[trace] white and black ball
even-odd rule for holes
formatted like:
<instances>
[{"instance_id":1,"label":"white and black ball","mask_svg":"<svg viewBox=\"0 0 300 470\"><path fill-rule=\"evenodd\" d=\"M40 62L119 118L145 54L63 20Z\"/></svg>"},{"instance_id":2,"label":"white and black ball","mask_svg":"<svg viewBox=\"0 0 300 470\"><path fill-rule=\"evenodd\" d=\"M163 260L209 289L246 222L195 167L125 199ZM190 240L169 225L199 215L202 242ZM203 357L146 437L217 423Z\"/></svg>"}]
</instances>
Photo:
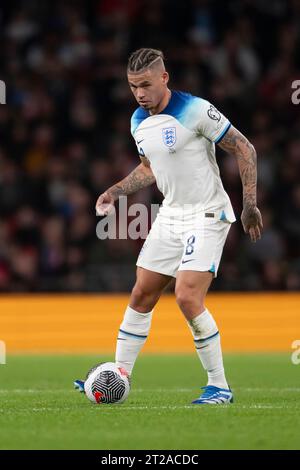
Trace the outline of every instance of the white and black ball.
<instances>
[{"instance_id":1,"label":"white and black ball","mask_svg":"<svg viewBox=\"0 0 300 470\"><path fill-rule=\"evenodd\" d=\"M118 367L114 362L107 362L105 363L101 363L91 368L88 373L84 386L85 393L89 400L98 404L119 404L124 402L128 396L130 391L130 379L129 375L125 369Z\"/></svg>"}]
</instances>

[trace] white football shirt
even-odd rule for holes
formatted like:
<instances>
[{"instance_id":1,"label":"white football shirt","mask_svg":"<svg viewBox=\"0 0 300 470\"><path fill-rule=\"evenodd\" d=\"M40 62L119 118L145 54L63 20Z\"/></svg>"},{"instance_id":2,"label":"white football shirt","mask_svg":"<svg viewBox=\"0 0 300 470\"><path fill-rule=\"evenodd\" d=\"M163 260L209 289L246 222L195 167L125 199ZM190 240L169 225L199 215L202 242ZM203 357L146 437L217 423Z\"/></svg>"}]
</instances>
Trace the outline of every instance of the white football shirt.
<instances>
[{"instance_id":1,"label":"white football shirt","mask_svg":"<svg viewBox=\"0 0 300 470\"><path fill-rule=\"evenodd\" d=\"M232 206L228 195L224 189L220 176L215 154L215 144L219 142L231 126L230 122L214 106L204 99L192 95L188 93L172 90L170 101L164 110L158 114L152 115L140 106L133 114L131 120L131 132L141 156L146 156L150 163L158 188L164 196L161 209L165 214L176 215L190 210L221 211L224 219L232 223L236 220Z\"/></svg>"}]
</instances>

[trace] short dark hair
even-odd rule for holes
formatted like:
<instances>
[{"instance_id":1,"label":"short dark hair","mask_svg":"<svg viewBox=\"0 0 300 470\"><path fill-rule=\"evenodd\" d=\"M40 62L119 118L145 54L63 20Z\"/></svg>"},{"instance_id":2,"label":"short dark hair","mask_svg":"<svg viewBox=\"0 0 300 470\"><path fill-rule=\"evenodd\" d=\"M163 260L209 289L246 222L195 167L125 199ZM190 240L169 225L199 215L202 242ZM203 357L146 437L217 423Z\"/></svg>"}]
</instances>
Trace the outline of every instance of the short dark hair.
<instances>
[{"instance_id":1,"label":"short dark hair","mask_svg":"<svg viewBox=\"0 0 300 470\"><path fill-rule=\"evenodd\" d=\"M157 60L160 58L163 62L164 56L163 51L150 48L140 48L132 53L128 60L127 72L138 72L150 66Z\"/></svg>"}]
</instances>

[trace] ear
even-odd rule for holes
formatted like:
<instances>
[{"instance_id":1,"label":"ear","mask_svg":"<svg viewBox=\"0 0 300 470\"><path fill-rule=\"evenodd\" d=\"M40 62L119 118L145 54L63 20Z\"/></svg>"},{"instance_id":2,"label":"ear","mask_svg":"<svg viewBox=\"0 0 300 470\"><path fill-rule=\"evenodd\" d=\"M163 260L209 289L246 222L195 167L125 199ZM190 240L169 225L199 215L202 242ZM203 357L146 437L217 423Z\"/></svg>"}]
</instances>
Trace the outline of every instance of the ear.
<instances>
[{"instance_id":1,"label":"ear","mask_svg":"<svg viewBox=\"0 0 300 470\"><path fill-rule=\"evenodd\" d=\"M167 85L165 84L167 84L169 80L169 76L168 72L164 71L162 75L162 80L163 84Z\"/></svg>"}]
</instances>

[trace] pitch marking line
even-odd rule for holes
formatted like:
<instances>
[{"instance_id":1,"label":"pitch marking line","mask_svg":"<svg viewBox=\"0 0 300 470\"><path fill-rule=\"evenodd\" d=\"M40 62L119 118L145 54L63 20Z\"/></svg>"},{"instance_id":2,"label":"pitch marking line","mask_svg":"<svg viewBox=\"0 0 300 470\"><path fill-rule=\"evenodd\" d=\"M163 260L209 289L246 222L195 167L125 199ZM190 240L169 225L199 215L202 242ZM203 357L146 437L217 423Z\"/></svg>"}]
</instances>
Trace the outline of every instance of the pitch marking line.
<instances>
[{"instance_id":1,"label":"pitch marking line","mask_svg":"<svg viewBox=\"0 0 300 470\"><path fill-rule=\"evenodd\" d=\"M206 406L188 405L151 406L139 405L138 406L110 405L108 408L107 405L101 405L99 406L93 405L89 408L86 408L85 411L93 411L97 409L99 413L112 413L112 408L121 412L126 411L151 411L156 410L160 411L165 410L188 410L192 409L195 410L211 408L221 410L254 410L258 409L271 410L284 410L288 411L290 410L294 413L298 408L293 405L278 405L258 404L246 405L234 404L230 406L229 404L224 404L222 405L210 405ZM27 408L26 413L31 412L60 412L70 410L74 411L74 407L41 407ZM25 410L14 410L14 414L23 414ZM0 407L0 413L7 414L8 410Z\"/></svg>"},{"instance_id":2,"label":"pitch marking line","mask_svg":"<svg viewBox=\"0 0 300 470\"><path fill-rule=\"evenodd\" d=\"M44 392L48 394L57 394L74 393L75 389L57 389L53 390L45 389L0 389L0 393L23 393L21 394L29 393L39 393ZM248 393L257 392L265 392L269 393L284 392L284 393L293 392L300 393L300 388L296 387L286 388L246 388L234 387L232 391L239 392L250 392ZM132 389L130 393L151 393L155 392L160 393L176 393L199 392L199 388L189 388L167 389Z\"/></svg>"}]
</instances>

